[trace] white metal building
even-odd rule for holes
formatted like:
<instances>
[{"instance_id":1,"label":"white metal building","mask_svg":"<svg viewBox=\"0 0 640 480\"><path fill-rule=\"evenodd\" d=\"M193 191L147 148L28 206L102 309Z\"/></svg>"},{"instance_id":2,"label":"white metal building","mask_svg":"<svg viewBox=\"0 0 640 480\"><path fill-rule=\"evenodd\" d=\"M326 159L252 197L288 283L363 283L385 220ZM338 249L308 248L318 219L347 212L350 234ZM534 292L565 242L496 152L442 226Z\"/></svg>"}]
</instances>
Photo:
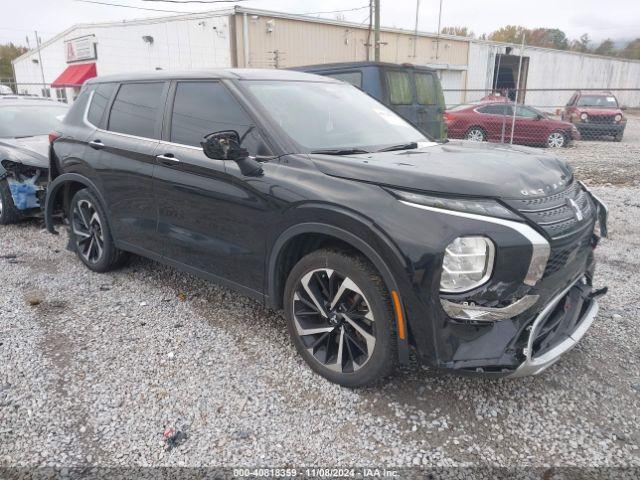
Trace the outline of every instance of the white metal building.
<instances>
[{"instance_id":1,"label":"white metal building","mask_svg":"<svg viewBox=\"0 0 640 480\"><path fill-rule=\"evenodd\" d=\"M283 68L310 64L366 60L374 55L370 46L373 40L366 25L238 7L210 12L117 22L75 25L47 41L14 60L13 64L19 92L41 94L44 86L52 96L72 101L84 80L92 76L137 71L202 69L228 67ZM381 61L396 63L410 63L432 66L438 70L444 88L447 105L478 99L492 91L516 82L520 46L422 32L416 37L412 31L383 28L381 34ZM640 106L640 62L532 47L525 47L520 85L526 103L545 107L563 105L571 95L570 91L537 91L537 89L614 88L634 88L639 90L618 93L621 103L630 106Z\"/></svg>"}]
</instances>

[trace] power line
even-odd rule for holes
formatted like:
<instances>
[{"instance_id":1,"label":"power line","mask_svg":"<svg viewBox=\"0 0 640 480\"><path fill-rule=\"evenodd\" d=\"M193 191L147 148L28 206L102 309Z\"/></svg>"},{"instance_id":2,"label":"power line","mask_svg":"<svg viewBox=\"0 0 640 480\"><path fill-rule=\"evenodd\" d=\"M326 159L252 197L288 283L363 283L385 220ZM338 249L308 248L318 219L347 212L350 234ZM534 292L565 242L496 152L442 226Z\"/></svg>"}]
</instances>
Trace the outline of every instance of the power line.
<instances>
[{"instance_id":1,"label":"power line","mask_svg":"<svg viewBox=\"0 0 640 480\"><path fill-rule=\"evenodd\" d=\"M248 0L141 0L139 1L154 2L161 2L168 3L183 4L196 3L203 4L226 3L233 3L240 2Z\"/></svg>"},{"instance_id":2,"label":"power line","mask_svg":"<svg viewBox=\"0 0 640 480\"><path fill-rule=\"evenodd\" d=\"M195 12L175 11L175 10L157 9L131 6L129 5L117 4L92 0L74 0L77 2L96 4L108 6L112 6L126 8L135 9L139 10L160 12L169 13L175 13L186 14L193 13Z\"/></svg>"},{"instance_id":3,"label":"power line","mask_svg":"<svg viewBox=\"0 0 640 480\"><path fill-rule=\"evenodd\" d=\"M299 13L299 15L304 15L321 14L338 13L354 11L361 10L367 8L369 8L369 5L348 9L338 10L329 11L309 12Z\"/></svg>"}]
</instances>

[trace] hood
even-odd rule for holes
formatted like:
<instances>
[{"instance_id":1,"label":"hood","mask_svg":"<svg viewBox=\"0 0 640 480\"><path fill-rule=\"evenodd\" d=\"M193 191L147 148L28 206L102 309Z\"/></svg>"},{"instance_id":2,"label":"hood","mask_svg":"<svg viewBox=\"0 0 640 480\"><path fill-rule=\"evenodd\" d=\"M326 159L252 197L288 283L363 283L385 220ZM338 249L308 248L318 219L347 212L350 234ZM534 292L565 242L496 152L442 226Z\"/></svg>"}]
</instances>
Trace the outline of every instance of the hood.
<instances>
[{"instance_id":1,"label":"hood","mask_svg":"<svg viewBox=\"0 0 640 480\"><path fill-rule=\"evenodd\" d=\"M564 161L533 148L518 146L463 141L459 140L412 150L343 156L311 155L312 160L320 171L331 176L420 191L448 194L503 198L520 198L524 196L548 195L571 181L573 172Z\"/></svg>"},{"instance_id":2,"label":"hood","mask_svg":"<svg viewBox=\"0 0 640 480\"><path fill-rule=\"evenodd\" d=\"M48 135L37 135L39 136L20 138L0 138L0 160L6 159L29 166L40 168L49 168L49 144Z\"/></svg>"}]
</instances>

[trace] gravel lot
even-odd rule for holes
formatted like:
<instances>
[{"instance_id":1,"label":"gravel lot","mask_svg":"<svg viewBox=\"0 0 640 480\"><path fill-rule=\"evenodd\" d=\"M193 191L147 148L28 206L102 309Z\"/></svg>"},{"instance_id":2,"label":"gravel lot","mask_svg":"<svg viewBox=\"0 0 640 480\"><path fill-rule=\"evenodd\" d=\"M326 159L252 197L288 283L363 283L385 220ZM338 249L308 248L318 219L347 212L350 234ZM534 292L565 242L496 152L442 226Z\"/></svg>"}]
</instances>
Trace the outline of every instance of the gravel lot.
<instances>
[{"instance_id":1,"label":"gravel lot","mask_svg":"<svg viewBox=\"0 0 640 480\"><path fill-rule=\"evenodd\" d=\"M124 270L102 275L90 272L65 248L67 235L49 236L38 221L0 228L0 466L148 466L343 466L350 465L423 466L486 465L640 466L640 339L638 331L640 280L640 118L631 121L625 142L584 142L562 152L609 206L611 236L599 248L598 286L610 286L596 323L578 346L541 376L514 380L492 380L444 375L414 364L378 388L352 391L335 386L314 375L297 355L287 337L284 318L249 299L190 276L137 257ZM162 435L169 427L186 433L186 439L168 451Z\"/></svg>"}]
</instances>

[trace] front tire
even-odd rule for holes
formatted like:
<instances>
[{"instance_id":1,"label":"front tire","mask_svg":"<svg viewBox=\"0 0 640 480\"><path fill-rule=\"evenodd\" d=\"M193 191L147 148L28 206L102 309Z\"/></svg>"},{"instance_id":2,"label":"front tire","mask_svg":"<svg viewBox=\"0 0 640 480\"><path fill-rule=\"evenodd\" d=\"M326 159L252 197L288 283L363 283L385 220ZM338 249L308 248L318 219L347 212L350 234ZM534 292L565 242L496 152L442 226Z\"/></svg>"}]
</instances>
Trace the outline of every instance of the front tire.
<instances>
[{"instance_id":1,"label":"front tire","mask_svg":"<svg viewBox=\"0 0 640 480\"><path fill-rule=\"evenodd\" d=\"M465 139L472 141L483 142L487 140L487 135L485 131L480 127L470 127L465 134Z\"/></svg>"},{"instance_id":2,"label":"front tire","mask_svg":"<svg viewBox=\"0 0 640 480\"><path fill-rule=\"evenodd\" d=\"M78 258L91 270L100 273L115 269L123 265L127 258L127 254L115 247L105 213L96 196L87 189L81 189L73 196L70 207L69 219L70 223L70 236Z\"/></svg>"},{"instance_id":3,"label":"front tire","mask_svg":"<svg viewBox=\"0 0 640 480\"><path fill-rule=\"evenodd\" d=\"M17 223L21 218L20 211L16 209L8 183L6 179L2 179L0 182L0 225L5 225Z\"/></svg>"},{"instance_id":4,"label":"front tire","mask_svg":"<svg viewBox=\"0 0 640 480\"><path fill-rule=\"evenodd\" d=\"M546 141L546 146L549 148L559 148L564 147L568 144L566 135L560 131L555 131L550 133Z\"/></svg>"},{"instance_id":5,"label":"front tire","mask_svg":"<svg viewBox=\"0 0 640 480\"><path fill-rule=\"evenodd\" d=\"M621 142L623 138L623 133L616 133L613 138L614 142Z\"/></svg>"},{"instance_id":6,"label":"front tire","mask_svg":"<svg viewBox=\"0 0 640 480\"><path fill-rule=\"evenodd\" d=\"M318 250L304 257L293 268L286 282L284 298L285 312L289 333L298 352L313 370L330 381L348 387L360 387L372 384L386 377L394 370L397 357L397 346L394 321L388 292L380 276L365 258L340 251L328 250Z\"/></svg>"}]
</instances>

